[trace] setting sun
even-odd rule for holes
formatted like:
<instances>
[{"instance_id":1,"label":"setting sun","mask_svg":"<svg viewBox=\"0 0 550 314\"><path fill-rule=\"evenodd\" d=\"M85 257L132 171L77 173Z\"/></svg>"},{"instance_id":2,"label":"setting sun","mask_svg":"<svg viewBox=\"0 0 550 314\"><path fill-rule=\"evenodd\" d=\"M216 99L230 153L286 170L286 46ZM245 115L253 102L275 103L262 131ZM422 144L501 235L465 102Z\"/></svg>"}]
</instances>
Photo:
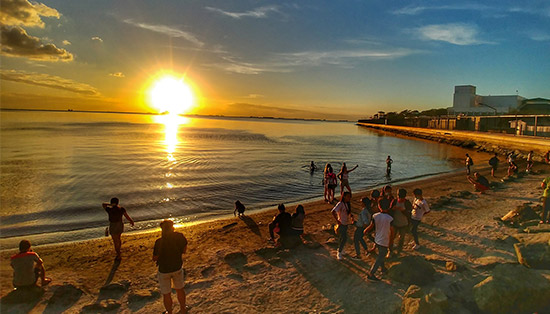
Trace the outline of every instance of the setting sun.
<instances>
[{"instance_id":1,"label":"setting sun","mask_svg":"<svg viewBox=\"0 0 550 314\"><path fill-rule=\"evenodd\" d=\"M185 113L189 111L193 105L194 99L192 91L188 84L182 79L179 79L173 76L164 76L155 81L152 86L149 93L151 104L162 113L177 114Z\"/></svg>"}]
</instances>

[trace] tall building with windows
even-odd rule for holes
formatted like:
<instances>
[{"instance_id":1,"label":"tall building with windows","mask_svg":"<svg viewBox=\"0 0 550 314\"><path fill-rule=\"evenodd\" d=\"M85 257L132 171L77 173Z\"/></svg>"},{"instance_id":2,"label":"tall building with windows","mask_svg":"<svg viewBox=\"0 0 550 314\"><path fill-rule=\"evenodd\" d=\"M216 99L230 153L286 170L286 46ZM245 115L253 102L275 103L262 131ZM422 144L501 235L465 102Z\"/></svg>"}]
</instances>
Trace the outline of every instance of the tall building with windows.
<instances>
[{"instance_id":1,"label":"tall building with windows","mask_svg":"<svg viewBox=\"0 0 550 314\"><path fill-rule=\"evenodd\" d=\"M451 113L458 114L504 114L508 113L512 110L517 110L522 104L525 98L518 95L490 96L482 96L476 94L476 86L470 85L455 86L455 89L453 99L453 107L450 109Z\"/></svg>"}]
</instances>

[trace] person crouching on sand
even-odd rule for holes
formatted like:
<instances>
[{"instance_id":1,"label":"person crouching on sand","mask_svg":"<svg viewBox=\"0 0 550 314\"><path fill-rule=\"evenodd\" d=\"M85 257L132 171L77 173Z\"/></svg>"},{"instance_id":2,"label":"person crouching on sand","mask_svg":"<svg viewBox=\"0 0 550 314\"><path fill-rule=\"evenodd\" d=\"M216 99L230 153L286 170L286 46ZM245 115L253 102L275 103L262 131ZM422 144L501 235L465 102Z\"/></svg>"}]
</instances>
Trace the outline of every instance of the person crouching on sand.
<instances>
[{"instance_id":1,"label":"person crouching on sand","mask_svg":"<svg viewBox=\"0 0 550 314\"><path fill-rule=\"evenodd\" d=\"M240 217L241 215L244 216L245 207L238 199L235 203L234 217L235 216L236 216L238 211L238 216Z\"/></svg>"},{"instance_id":2,"label":"person crouching on sand","mask_svg":"<svg viewBox=\"0 0 550 314\"><path fill-rule=\"evenodd\" d=\"M379 203L379 208L380 212L373 215L371 223L365 230L365 235L374 229L375 229L375 243L378 250L378 255L375 262L371 268L367 275L367 279L373 281L380 281L380 279L374 275L380 266L382 272L387 271L384 264L390 243L391 228L390 226L393 219L388 213L390 206L390 201L386 199L382 199Z\"/></svg>"},{"instance_id":3,"label":"person crouching on sand","mask_svg":"<svg viewBox=\"0 0 550 314\"><path fill-rule=\"evenodd\" d=\"M13 270L13 285L16 289L36 286L37 280L41 278L41 286L45 286L51 282L51 279L45 276L45 270L42 259L38 255L38 254L32 251L30 241L26 240L22 240L19 244L19 253L11 257L10 263Z\"/></svg>"},{"instance_id":4,"label":"person crouching on sand","mask_svg":"<svg viewBox=\"0 0 550 314\"><path fill-rule=\"evenodd\" d=\"M172 313L173 309L173 304L171 295L172 289L172 282L176 292L178 301L180 305L180 313L186 313L186 297L184 289L184 281L183 262L182 255L186 253L188 241L182 233L175 232L172 220L165 220L160 223L162 231L161 237L155 241L153 252L153 261L158 265L158 279L160 287L160 291L163 296L163 302L167 313Z\"/></svg>"},{"instance_id":5,"label":"person crouching on sand","mask_svg":"<svg viewBox=\"0 0 550 314\"><path fill-rule=\"evenodd\" d=\"M482 175L477 172L475 172L473 177L469 176L467 176L469 182L473 184L477 192L484 193L485 191L490 189L490 184L488 180Z\"/></svg>"},{"instance_id":6,"label":"person crouching on sand","mask_svg":"<svg viewBox=\"0 0 550 314\"><path fill-rule=\"evenodd\" d=\"M336 256L338 260L342 259L344 254L343 251L348 238L348 226L354 224L354 219L351 213L351 192L345 192L343 194L340 202L338 202L331 212L333 216L337 222L337 233L339 236L339 245Z\"/></svg>"},{"instance_id":7,"label":"person crouching on sand","mask_svg":"<svg viewBox=\"0 0 550 314\"><path fill-rule=\"evenodd\" d=\"M420 248L418 236L418 227L424 215L430 212L429 206L427 202L423 197L422 190L417 188L413 192L415 198L412 205L411 217L411 221L412 227L411 232L413 236L415 245L413 247L414 251Z\"/></svg>"},{"instance_id":8,"label":"person crouching on sand","mask_svg":"<svg viewBox=\"0 0 550 314\"><path fill-rule=\"evenodd\" d=\"M109 218L109 232L112 238L115 251L116 255L115 260L120 261L121 259L121 234L123 233L124 227L122 215L129 221L131 226L134 226L134 222L130 216L127 213L125 208L119 205L119 199L115 197L111 199L110 203L103 203L102 205L108 214Z\"/></svg>"}]
</instances>

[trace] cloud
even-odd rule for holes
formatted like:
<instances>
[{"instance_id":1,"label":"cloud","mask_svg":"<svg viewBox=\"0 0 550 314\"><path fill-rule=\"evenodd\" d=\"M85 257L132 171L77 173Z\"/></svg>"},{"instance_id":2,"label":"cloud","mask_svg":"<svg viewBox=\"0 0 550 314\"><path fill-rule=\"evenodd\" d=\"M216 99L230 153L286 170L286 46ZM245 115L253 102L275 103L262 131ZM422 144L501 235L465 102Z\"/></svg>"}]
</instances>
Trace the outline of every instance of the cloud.
<instances>
[{"instance_id":1,"label":"cloud","mask_svg":"<svg viewBox=\"0 0 550 314\"><path fill-rule=\"evenodd\" d=\"M258 8L249 11L243 12L233 12L225 11L221 9L212 7L205 7L207 10L218 13L225 16L228 16L235 19L239 19L247 17L254 18L267 18L269 13L273 12L280 13L280 12L277 6L266 6Z\"/></svg>"},{"instance_id":2,"label":"cloud","mask_svg":"<svg viewBox=\"0 0 550 314\"><path fill-rule=\"evenodd\" d=\"M97 36L95 36L91 38L92 41L96 41L102 43L103 41L103 39Z\"/></svg>"},{"instance_id":3,"label":"cloud","mask_svg":"<svg viewBox=\"0 0 550 314\"><path fill-rule=\"evenodd\" d=\"M449 5L435 6L409 6L395 10L392 13L396 15L417 15L422 13L426 11L445 10L470 10L479 11L492 10L492 8L488 6L479 4L475 4L470 4Z\"/></svg>"},{"instance_id":4,"label":"cloud","mask_svg":"<svg viewBox=\"0 0 550 314\"><path fill-rule=\"evenodd\" d=\"M69 61L73 60L73 55L64 49L56 47L54 44L43 44L39 38L28 35L25 30L17 26L13 27L1 26L1 52L3 55L15 57L24 57L36 60L47 61Z\"/></svg>"},{"instance_id":5,"label":"cloud","mask_svg":"<svg viewBox=\"0 0 550 314\"><path fill-rule=\"evenodd\" d=\"M159 33L172 37L177 38L182 38L200 47L204 46L204 43L198 39L195 35L189 32L185 31L172 27L164 25L155 25L136 22L130 19L125 19L123 22L137 27Z\"/></svg>"},{"instance_id":6,"label":"cloud","mask_svg":"<svg viewBox=\"0 0 550 314\"><path fill-rule=\"evenodd\" d=\"M126 76L121 72L116 72L114 73L110 73L109 76L120 78L124 78Z\"/></svg>"},{"instance_id":7,"label":"cloud","mask_svg":"<svg viewBox=\"0 0 550 314\"><path fill-rule=\"evenodd\" d=\"M40 3L32 3L27 0L0 0L0 24L4 25L19 26L38 27L43 28L45 25L40 16L49 17L60 18L60 13L56 10Z\"/></svg>"},{"instance_id":8,"label":"cloud","mask_svg":"<svg viewBox=\"0 0 550 314\"><path fill-rule=\"evenodd\" d=\"M533 31L527 32L527 36L531 39L535 41L550 41L550 34L540 31L535 31L537 30Z\"/></svg>"},{"instance_id":9,"label":"cloud","mask_svg":"<svg viewBox=\"0 0 550 314\"><path fill-rule=\"evenodd\" d=\"M250 99L256 99L263 98L266 96L259 94L250 94L248 95L243 97L243 98Z\"/></svg>"},{"instance_id":10,"label":"cloud","mask_svg":"<svg viewBox=\"0 0 550 314\"><path fill-rule=\"evenodd\" d=\"M63 40L62 43L63 45L68 46L66 45L71 45L71 42L67 40Z\"/></svg>"},{"instance_id":11,"label":"cloud","mask_svg":"<svg viewBox=\"0 0 550 314\"><path fill-rule=\"evenodd\" d=\"M50 88L67 91L83 95L92 96L100 96L99 92L94 88L87 84L77 82L60 77L47 74L20 71L10 70L0 70L0 76L2 80L10 81L27 84Z\"/></svg>"},{"instance_id":12,"label":"cloud","mask_svg":"<svg viewBox=\"0 0 550 314\"><path fill-rule=\"evenodd\" d=\"M457 23L451 24L428 25L415 29L421 39L426 40L442 41L457 45L470 45L487 44L491 42L483 41L477 38L478 34L478 28L474 25Z\"/></svg>"},{"instance_id":13,"label":"cloud","mask_svg":"<svg viewBox=\"0 0 550 314\"><path fill-rule=\"evenodd\" d=\"M325 65L329 65L347 67L351 66L355 63L364 60L384 60L400 58L421 52L408 49L398 48L396 49L371 49L338 50L334 51L307 51L291 53L281 53L272 55L271 57L262 62L255 63L247 62L242 62L234 57L226 56L222 58L225 62L213 64L209 65L229 72L243 74L258 74L266 72L275 72L282 73L295 72L298 68L311 67L316 67Z\"/></svg>"}]
</instances>

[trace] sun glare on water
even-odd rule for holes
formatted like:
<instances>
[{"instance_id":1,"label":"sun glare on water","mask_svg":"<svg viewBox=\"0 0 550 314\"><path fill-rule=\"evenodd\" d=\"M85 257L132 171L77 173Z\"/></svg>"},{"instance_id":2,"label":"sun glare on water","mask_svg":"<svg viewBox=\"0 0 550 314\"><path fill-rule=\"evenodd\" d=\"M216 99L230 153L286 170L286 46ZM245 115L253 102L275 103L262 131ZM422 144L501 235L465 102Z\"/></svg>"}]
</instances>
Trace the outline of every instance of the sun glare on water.
<instances>
[{"instance_id":1,"label":"sun glare on water","mask_svg":"<svg viewBox=\"0 0 550 314\"><path fill-rule=\"evenodd\" d=\"M183 79L179 79L173 76L163 76L154 82L149 93L151 104L158 109L160 113L166 113L174 115L186 113L190 110L193 105L194 99L192 91L190 87Z\"/></svg>"}]
</instances>

